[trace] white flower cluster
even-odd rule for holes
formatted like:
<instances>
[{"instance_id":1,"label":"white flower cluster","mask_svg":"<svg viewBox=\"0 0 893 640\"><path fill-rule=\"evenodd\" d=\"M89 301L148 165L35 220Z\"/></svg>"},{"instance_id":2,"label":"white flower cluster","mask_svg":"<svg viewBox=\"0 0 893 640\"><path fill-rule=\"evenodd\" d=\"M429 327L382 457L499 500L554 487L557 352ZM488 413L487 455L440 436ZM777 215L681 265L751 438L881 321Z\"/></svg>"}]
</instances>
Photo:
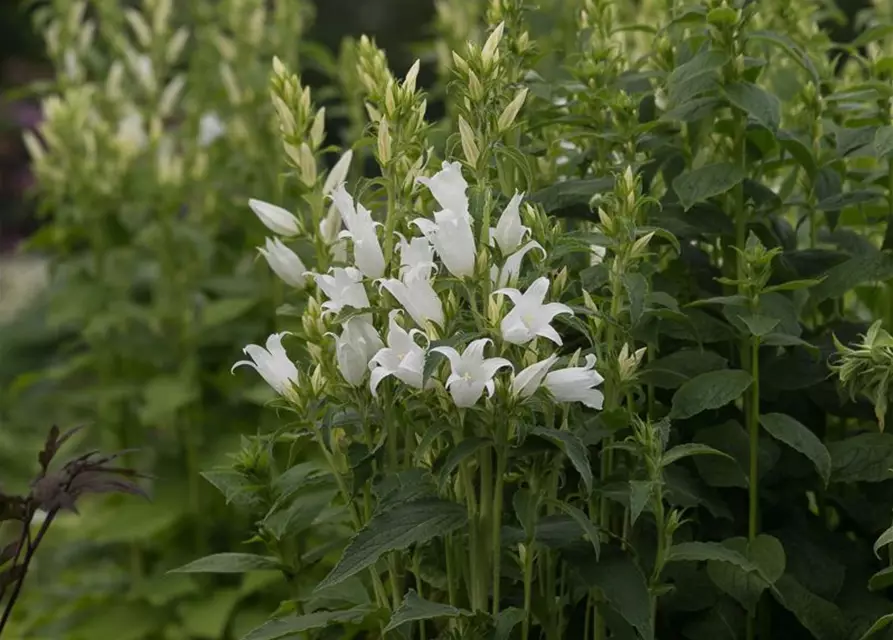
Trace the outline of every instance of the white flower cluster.
<instances>
[{"instance_id":1,"label":"white flower cluster","mask_svg":"<svg viewBox=\"0 0 893 640\"><path fill-rule=\"evenodd\" d=\"M299 258L278 240L268 240L266 249L261 249L273 270L290 285L303 286L304 275L311 275L326 299L321 306L329 314L348 308L362 311L371 307L366 285L374 284L390 293L403 308L390 310L385 341L381 339L370 312L351 316L342 323L340 334L333 334L337 367L346 382L357 388L367 381L373 397L383 379L393 377L411 388L422 389L424 365L428 351L443 354L452 368L444 383L457 407L475 406L485 392L492 397L498 371L512 370L510 388L514 398L525 399L544 386L558 402L578 402L600 410L604 396L596 387L604 380L595 369L595 356L587 354L585 365L550 371L559 358L554 354L515 373L515 366L506 358L484 356L491 339L472 340L461 353L449 346L430 346L429 334L435 327L445 328L444 306L433 285L438 268L435 258L457 279L473 277L477 252L465 181L458 162L443 164L442 170L432 177L419 179L430 191L441 208L431 219L417 218L411 222L423 235L408 239L399 235L400 267L396 277L389 278L376 224L368 210L350 196L342 183L328 190L345 228L338 237L351 241L354 266L334 267L324 274L306 274ZM488 235L507 259L490 268L490 279L498 287L491 295L507 297L514 306L501 320L499 328L502 340L509 345L527 345L540 336L560 347L562 339L551 323L558 314L574 314L571 308L559 302L545 302L551 284L546 276L536 279L524 292L506 285L516 284L524 256L533 249L546 253L537 241L523 242L530 230L522 224L519 209L523 195L515 194ZM299 374L281 344L283 334L275 334L267 341L267 349L251 344L244 351L252 359L239 362L254 367L277 392L289 399ZM291 214L273 205L252 200L251 207L268 228L283 235L295 235L299 224ZM407 330L398 322L404 311L418 327Z\"/></svg>"}]
</instances>

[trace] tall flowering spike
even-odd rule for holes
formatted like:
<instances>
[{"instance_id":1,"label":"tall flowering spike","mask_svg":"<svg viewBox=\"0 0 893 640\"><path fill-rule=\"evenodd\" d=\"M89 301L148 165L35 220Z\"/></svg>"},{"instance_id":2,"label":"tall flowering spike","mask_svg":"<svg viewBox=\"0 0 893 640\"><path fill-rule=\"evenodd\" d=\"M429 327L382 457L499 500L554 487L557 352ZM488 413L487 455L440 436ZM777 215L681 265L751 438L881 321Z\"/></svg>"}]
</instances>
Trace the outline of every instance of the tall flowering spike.
<instances>
[{"instance_id":1,"label":"tall flowering spike","mask_svg":"<svg viewBox=\"0 0 893 640\"><path fill-rule=\"evenodd\" d=\"M341 335L336 337L336 357L339 370L346 381L353 386L357 387L361 384L369 368L370 361L384 346L369 318L364 316L358 316L348 319L345 323Z\"/></svg>"},{"instance_id":2,"label":"tall flowering spike","mask_svg":"<svg viewBox=\"0 0 893 640\"><path fill-rule=\"evenodd\" d=\"M534 281L523 295L518 289L505 288L497 290L494 294L506 294L516 306L504 318L500 326L503 339L512 344L521 345L528 343L538 336L546 338L559 345L563 344L560 336L550 323L557 314L574 314L568 306L561 303L542 303L549 288L549 281L545 276Z\"/></svg>"},{"instance_id":3,"label":"tall flowering spike","mask_svg":"<svg viewBox=\"0 0 893 640\"><path fill-rule=\"evenodd\" d=\"M491 281L499 287L506 287L516 284L520 272L523 259L527 253L534 249L538 249L542 254L544 259L546 256L546 252L538 242L531 240L517 251L510 255L505 261L501 269L494 264L491 268Z\"/></svg>"},{"instance_id":4,"label":"tall flowering spike","mask_svg":"<svg viewBox=\"0 0 893 640\"><path fill-rule=\"evenodd\" d=\"M603 377L594 369L596 362L596 357L590 353L586 357L586 365L582 367L571 367L548 373L545 377L543 384L558 402L580 402L588 407L599 410L603 408L604 397L603 393L595 388L603 382Z\"/></svg>"},{"instance_id":5,"label":"tall flowering spike","mask_svg":"<svg viewBox=\"0 0 893 640\"><path fill-rule=\"evenodd\" d=\"M341 232L340 236L352 239L354 248L354 259L357 267L368 277L373 279L383 277L385 270L385 259L376 232L376 225L371 216L371 212L359 203L355 203L353 199L347 192L342 183L331 194L332 200L339 211L343 222L347 230Z\"/></svg>"},{"instance_id":6,"label":"tall flowering spike","mask_svg":"<svg viewBox=\"0 0 893 640\"><path fill-rule=\"evenodd\" d=\"M273 232L279 235L286 236L293 236L298 234L299 230L298 222L294 215L283 208L257 199L249 199L249 206L265 226Z\"/></svg>"},{"instance_id":7,"label":"tall flowering spike","mask_svg":"<svg viewBox=\"0 0 893 640\"><path fill-rule=\"evenodd\" d=\"M491 240L495 241L503 255L507 256L516 250L521 244L525 236L530 229L522 224L519 208L523 197L522 193L515 193L501 215L495 228L490 229Z\"/></svg>"},{"instance_id":8,"label":"tall flowering spike","mask_svg":"<svg viewBox=\"0 0 893 640\"><path fill-rule=\"evenodd\" d=\"M441 327L444 323L444 316L442 304L427 276L428 270L427 266L421 265L403 275L402 279L386 279L380 281L381 286L393 295L420 327L425 327L428 320Z\"/></svg>"},{"instance_id":9,"label":"tall flowering spike","mask_svg":"<svg viewBox=\"0 0 893 640\"><path fill-rule=\"evenodd\" d=\"M417 178L418 182L426 186L442 209L468 214L468 200L466 193L468 185L461 172L461 163L457 161L452 163L442 162L442 170L430 178L422 177Z\"/></svg>"},{"instance_id":10,"label":"tall flowering spike","mask_svg":"<svg viewBox=\"0 0 893 640\"><path fill-rule=\"evenodd\" d=\"M273 272L288 285L302 290L307 284L307 270L300 257L277 238L266 238L265 247L257 247L258 251L263 255Z\"/></svg>"},{"instance_id":11,"label":"tall flowering spike","mask_svg":"<svg viewBox=\"0 0 893 640\"><path fill-rule=\"evenodd\" d=\"M336 267L329 270L329 274L314 274L313 277L320 288L329 300L323 303L322 307L331 312L337 312L346 307L352 307L356 309L367 309L370 305L366 291L362 283L362 272L352 267Z\"/></svg>"},{"instance_id":12,"label":"tall flowering spike","mask_svg":"<svg viewBox=\"0 0 893 640\"><path fill-rule=\"evenodd\" d=\"M399 233L399 243L398 247L400 254L401 262L400 275L402 276L409 272L416 272L422 275L426 279L430 279L431 273L435 267L434 258L434 249L425 237L415 237L408 241Z\"/></svg>"},{"instance_id":13,"label":"tall flowering spike","mask_svg":"<svg viewBox=\"0 0 893 640\"><path fill-rule=\"evenodd\" d=\"M474 236L469 216L452 210L443 210L434 214L435 222L420 218L413 221L433 246L436 252L450 273L459 278L473 275L475 264L476 253Z\"/></svg>"},{"instance_id":14,"label":"tall flowering spike","mask_svg":"<svg viewBox=\"0 0 893 640\"><path fill-rule=\"evenodd\" d=\"M322 192L324 196L331 194L335 189L345 181L352 160L353 152L349 148L339 159L327 176L323 186Z\"/></svg>"},{"instance_id":15,"label":"tall flowering spike","mask_svg":"<svg viewBox=\"0 0 893 640\"><path fill-rule=\"evenodd\" d=\"M493 378L498 370L505 367L512 368L511 362L503 358L484 358L484 349L491 340L484 338L473 341L469 344L461 355L450 346L434 347L432 351L439 352L449 359L451 367L451 374L447 380L446 385L457 407L464 408L472 406L479 400L482 394L486 390L489 398L493 394L495 387Z\"/></svg>"},{"instance_id":16,"label":"tall flowering spike","mask_svg":"<svg viewBox=\"0 0 893 640\"><path fill-rule=\"evenodd\" d=\"M280 395L288 399L294 399L295 395L294 387L298 379L298 371L295 365L290 359L281 343L283 337L291 334L287 332L271 334L266 342L266 348L252 344L245 347L243 351L252 360L243 360L235 363L232 368L231 373L239 366L246 365L254 368L271 387Z\"/></svg>"},{"instance_id":17,"label":"tall flowering spike","mask_svg":"<svg viewBox=\"0 0 893 640\"><path fill-rule=\"evenodd\" d=\"M389 376L393 376L409 386L419 389L423 387L423 372L425 356L425 350L414 341L414 335L424 335L420 330L414 329L408 332L399 325L396 320L400 310L392 310L389 314L389 329L387 337L387 347L380 350L374 355L369 364L370 372L370 390L373 396L377 396L377 387L383 379Z\"/></svg>"},{"instance_id":18,"label":"tall flowering spike","mask_svg":"<svg viewBox=\"0 0 893 640\"><path fill-rule=\"evenodd\" d=\"M522 399L527 398L534 394L542 384L549 370L559 358L555 354L546 359L528 366L519 373L513 377L511 388L513 395Z\"/></svg>"}]
</instances>

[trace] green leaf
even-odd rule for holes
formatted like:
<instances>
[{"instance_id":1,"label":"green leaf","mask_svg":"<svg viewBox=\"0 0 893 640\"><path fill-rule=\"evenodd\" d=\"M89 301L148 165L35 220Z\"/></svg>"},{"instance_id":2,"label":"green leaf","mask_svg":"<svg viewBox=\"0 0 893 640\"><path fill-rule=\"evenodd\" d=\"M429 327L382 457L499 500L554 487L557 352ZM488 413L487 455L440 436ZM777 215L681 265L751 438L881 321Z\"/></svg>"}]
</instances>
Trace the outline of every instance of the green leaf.
<instances>
[{"instance_id":1,"label":"green leaf","mask_svg":"<svg viewBox=\"0 0 893 640\"><path fill-rule=\"evenodd\" d=\"M632 480L630 483L630 525L633 526L647 505L654 489L654 482L649 480Z\"/></svg>"},{"instance_id":2,"label":"green leaf","mask_svg":"<svg viewBox=\"0 0 893 640\"><path fill-rule=\"evenodd\" d=\"M836 194L821 200L816 205L817 211L838 211L847 207L866 203L881 199L884 195L880 190L864 189L860 189Z\"/></svg>"},{"instance_id":3,"label":"green leaf","mask_svg":"<svg viewBox=\"0 0 893 640\"><path fill-rule=\"evenodd\" d=\"M757 571L757 567L743 554L739 550L729 547L717 542L695 542L676 543L667 551L666 562L678 562L683 561L706 562L712 561L729 563L747 572Z\"/></svg>"},{"instance_id":4,"label":"green leaf","mask_svg":"<svg viewBox=\"0 0 893 640\"><path fill-rule=\"evenodd\" d=\"M375 515L352 539L338 563L324 579L316 586L317 591L334 585L372 565L385 553L404 549L414 544L419 544L447 534L465 525L467 518L466 508L456 503L434 498L427 498L404 504Z\"/></svg>"},{"instance_id":5,"label":"green leaf","mask_svg":"<svg viewBox=\"0 0 893 640\"><path fill-rule=\"evenodd\" d=\"M867 631L860 636L859 640L868 640L884 629L893 622L893 613L890 613L883 616L875 621Z\"/></svg>"},{"instance_id":6,"label":"green leaf","mask_svg":"<svg viewBox=\"0 0 893 640\"><path fill-rule=\"evenodd\" d=\"M742 537L727 539L722 544L746 557L757 570L750 571L737 565L722 561L708 562L708 575L718 587L733 597L748 610L752 612L764 590L775 582L783 575L786 561L783 547L777 539L769 535L761 534L750 542Z\"/></svg>"},{"instance_id":7,"label":"green leaf","mask_svg":"<svg viewBox=\"0 0 893 640\"><path fill-rule=\"evenodd\" d=\"M873 548L875 554L880 560L880 554L879 552L882 547L893 544L893 526L891 526L882 533L874 543Z\"/></svg>"},{"instance_id":8,"label":"green leaf","mask_svg":"<svg viewBox=\"0 0 893 640\"><path fill-rule=\"evenodd\" d=\"M733 459L730 455L707 445L699 443L686 443L674 447L665 453L662 460L662 466L665 467L685 457L697 455L716 455L725 457L733 461Z\"/></svg>"},{"instance_id":9,"label":"green leaf","mask_svg":"<svg viewBox=\"0 0 893 640\"><path fill-rule=\"evenodd\" d=\"M205 479L221 492L227 505L234 504L241 506L252 506L260 504L261 499L258 493L262 487L252 484L250 480L238 472L231 470L212 470L199 473Z\"/></svg>"},{"instance_id":10,"label":"green leaf","mask_svg":"<svg viewBox=\"0 0 893 640\"><path fill-rule=\"evenodd\" d=\"M881 482L893 478L893 435L880 433L866 433L829 443L828 448L832 462L832 481L836 483L871 482Z\"/></svg>"},{"instance_id":11,"label":"green leaf","mask_svg":"<svg viewBox=\"0 0 893 640\"><path fill-rule=\"evenodd\" d=\"M769 286L762 290L762 294L781 291L793 291L800 290L812 287L822 282L825 278L821 278L815 279L792 280L781 284Z\"/></svg>"},{"instance_id":12,"label":"green leaf","mask_svg":"<svg viewBox=\"0 0 893 640\"><path fill-rule=\"evenodd\" d=\"M297 616L293 616L272 620L251 631L241 640L276 640L293 639L307 631L324 628L336 624L359 624L374 610L367 606L361 606L342 611L325 611Z\"/></svg>"},{"instance_id":13,"label":"green leaf","mask_svg":"<svg viewBox=\"0 0 893 640\"><path fill-rule=\"evenodd\" d=\"M849 47L853 50L861 48L870 43L886 39L893 31L893 25L887 24L876 24L865 29L849 43Z\"/></svg>"},{"instance_id":14,"label":"green leaf","mask_svg":"<svg viewBox=\"0 0 893 640\"><path fill-rule=\"evenodd\" d=\"M324 490L326 489L295 497L286 508L272 510L265 518L262 524L276 540L296 535L311 527L318 516L330 505L337 492L333 490Z\"/></svg>"},{"instance_id":15,"label":"green leaf","mask_svg":"<svg viewBox=\"0 0 893 640\"><path fill-rule=\"evenodd\" d=\"M574 467L580 475L588 494L592 493L593 476L587 450L580 438L570 432L538 426L531 429L531 434L541 437L555 444L569 459Z\"/></svg>"},{"instance_id":16,"label":"green leaf","mask_svg":"<svg viewBox=\"0 0 893 640\"><path fill-rule=\"evenodd\" d=\"M831 472L831 457L826 447L813 432L793 418L785 414L777 413L770 413L759 416L762 425L771 436L789 446L810 459L826 486L830 482Z\"/></svg>"},{"instance_id":17,"label":"green leaf","mask_svg":"<svg viewBox=\"0 0 893 640\"><path fill-rule=\"evenodd\" d=\"M393 614L389 622L382 632L387 633L404 624L422 620L427 620L439 618L453 618L473 615L470 611L459 609L451 605L432 602L421 598L414 589L409 589L400 606Z\"/></svg>"},{"instance_id":18,"label":"green leaf","mask_svg":"<svg viewBox=\"0 0 893 640\"><path fill-rule=\"evenodd\" d=\"M869 589L872 591L882 591L887 589L891 586L893 586L893 566L887 567L871 576L869 580Z\"/></svg>"},{"instance_id":19,"label":"green leaf","mask_svg":"<svg viewBox=\"0 0 893 640\"><path fill-rule=\"evenodd\" d=\"M613 187L613 178L595 178L593 179L569 180L551 185L530 195L529 200L533 203L540 203L548 214L563 217L584 218L593 218L590 202L595 195L610 192Z\"/></svg>"},{"instance_id":20,"label":"green leaf","mask_svg":"<svg viewBox=\"0 0 893 640\"><path fill-rule=\"evenodd\" d=\"M807 53L797 44L787 36L780 33L768 31L752 31L746 35L748 41L754 41L772 45L780 48L808 73L814 85L819 87L821 80L818 71Z\"/></svg>"},{"instance_id":21,"label":"green leaf","mask_svg":"<svg viewBox=\"0 0 893 640\"><path fill-rule=\"evenodd\" d=\"M651 625L650 600L647 581L641 570L629 556L610 547L598 561L592 556L570 558L569 566L577 572L589 588L596 588L601 591L606 602L615 611L645 639L653 639L653 630Z\"/></svg>"},{"instance_id":22,"label":"green leaf","mask_svg":"<svg viewBox=\"0 0 893 640\"><path fill-rule=\"evenodd\" d=\"M500 611L496 621L495 630L491 640L510 640L512 630L525 619L525 612L521 609L514 607L510 607Z\"/></svg>"},{"instance_id":23,"label":"green leaf","mask_svg":"<svg viewBox=\"0 0 893 640\"><path fill-rule=\"evenodd\" d=\"M875 154L878 159L886 159L893 151L893 126L887 125L888 126L879 127L875 134L873 145Z\"/></svg>"},{"instance_id":24,"label":"green leaf","mask_svg":"<svg viewBox=\"0 0 893 640\"><path fill-rule=\"evenodd\" d=\"M563 501L551 501L553 505L573 519L581 528L584 535L589 538L596 558L600 557L600 539L597 527L585 513L580 509Z\"/></svg>"},{"instance_id":25,"label":"green leaf","mask_svg":"<svg viewBox=\"0 0 893 640\"><path fill-rule=\"evenodd\" d=\"M208 303L202 310L201 317L202 328L207 329L218 326L228 324L250 311L258 302L257 298L225 298Z\"/></svg>"},{"instance_id":26,"label":"green leaf","mask_svg":"<svg viewBox=\"0 0 893 640\"><path fill-rule=\"evenodd\" d=\"M277 559L273 557L242 553L221 553L205 557L173 570L168 573L244 573L250 571L275 571L283 568Z\"/></svg>"},{"instance_id":27,"label":"green leaf","mask_svg":"<svg viewBox=\"0 0 893 640\"><path fill-rule=\"evenodd\" d=\"M779 99L753 83L745 82L735 82L724 86L724 91L728 99L733 105L746 113L760 124L772 131L776 131L780 123L781 113L781 107Z\"/></svg>"},{"instance_id":28,"label":"green leaf","mask_svg":"<svg viewBox=\"0 0 893 640\"><path fill-rule=\"evenodd\" d=\"M681 349L666 356L650 362L642 369L641 378L646 384L651 384L659 388L676 389L684 383L697 375L726 368L728 364L726 359L714 352L700 349Z\"/></svg>"},{"instance_id":29,"label":"green leaf","mask_svg":"<svg viewBox=\"0 0 893 640\"><path fill-rule=\"evenodd\" d=\"M708 165L682 174L673 181L673 188L677 195L682 206L687 210L697 203L722 194L741 182L745 177L744 170L735 164L723 162Z\"/></svg>"},{"instance_id":30,"label":"green leaf","mask_svg":"<svg viewBox=\"0 0 893 640\"><path fill-rule=\"evenodd\" d=\"M699 375L683 384L676 392L673 397L670 419L685 419L707 410L719 408L740 397L752 383L752 378L747 372L740 370L720 370Z\"/></svg>"},{"instance_id":31,"label":"green leaf","mask_svg":"<svg viewBox=\"0 0 893 640\"><path fill-rule=\"evenodd\" d=\"M450 450L441 468L438 473L438 486L442 491L448 483L452 473L464 460L473 455L479 450L484 447L488 447L492 445L492 441L479 437L471 437L463 440Z\"/></svg>"},{"instance_id":32,"label":"green leaf","mask_svg":"<svg viewBox=\"0 0 893 640\"><path fill-rule=\"evenodd\" d=\"M198 398L199 390L192 379L185 375L172 375L170 376L158 376L144 383L143 394L144 403L139 411L140 421L145 425L159 425L172 419L175 413Z\"/></svg>"},{"instance_id":33,"label":"green leaf","mask_svg":"<svg viewBox=\"0 0 893 640\"><path fill-rule=\"evenodd\" d=\"M893 277L893 255L885 251L859 254L840 264L833 267L827 272L825 280L810 290L810 296L813 303L817 304L829 298L838 298L864 282L883 281Z\"/></svg>"},{"instance_id":34,"label":"green leaf","mask_svg":"<svg viewBox=\"0 0 893 640\"><path fill-rule=\"evenodd\" d=\"M837 640L848 637L849 623L841 610L834 604L811 592L803 586L790 574L784 574L775 584L773 591L774 598L795 616L800 623L809 631L816 640Z\"/></svg>"},{"instance_id":35,"label":"green leaf","mask_svg":"<svg viewBox=\"0 0 893 640\"><path fill-rule=\"evenodd\" d=\"M779 319L757 314L746 314L738 316L742 322L746 325L751 336L761 337L767 335L780 323Z\"/></svg>"}]
</instances>

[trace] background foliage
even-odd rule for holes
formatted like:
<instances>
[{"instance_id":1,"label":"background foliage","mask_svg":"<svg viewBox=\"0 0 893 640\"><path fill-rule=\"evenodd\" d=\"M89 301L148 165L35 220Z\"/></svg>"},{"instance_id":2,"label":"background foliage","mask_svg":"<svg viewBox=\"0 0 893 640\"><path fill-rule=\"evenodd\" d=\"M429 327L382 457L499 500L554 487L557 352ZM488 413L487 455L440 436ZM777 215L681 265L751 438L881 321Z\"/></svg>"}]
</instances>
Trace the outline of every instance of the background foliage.
<instances>
[{"instance_id":1,"label":"background foliage","mask_svg":"<svg viewBox=\"0 0 893 640\"><path fill-rule=\"evenodd\" d=\"M511 162L526 164L529 198L556 220L569 245L593 242L609 247L605 263L553 251L552 272L568 266L575 295L586 291L618 336L599 361L616 361L621 343L648 347L648 359L630 396L569 426L594 468L598 499L611 501L617 524L606 526L597 563L575 517L549 509L526 531L517 475L507 488L504 540L523 538L543 551L543 574L537 576L534 632L546 637L582 637L596 592L612 636L859 638L890 611L888 563L878 560L874 541L890 526L893 438L881 429L888 393L888 335L867 331L876 318L892 328L893 167L890 17L880 5L832 34L853 42L837 49L816 23L835 17L832 8L803 1L739 10L716 5L688 9L584 2L590 16L581 19L578 3L556 1L520 14L514 36L526 29L537 48L516 60L538 71L523 80L530 92ZM59 521L9 637L112 638L242 638L273 613L318 612L331 637L378 633L380 625L338 612L368 601L367 586L355 580L337 592L315 593L353 532L334 493L334 480L302 439L269 441L283 420L265 406L273 394L228 373L242 346L296 322L299 304L252 254L264 235L245 203L252 196L300 210L303 188L289 175L269 94L270 61L275 54L315 85L314 99L329 110L328 137L319 152L321 169L337 157L324 145L353 146L371 178L377 171L364 101L374 100L355 74L365 49L326 28L355 13L333 2L317 13L310 4L223 1L168 5L155 0L128 17L117 2L92 2L84 14L99 26L86 42L77 3L46 3L33 15L59 76L40 92L60 96L41 132L53 151L35 166L45 224L28 244L52 257L50 288L1 332L0 459L5 485L28 478L46 424L92 423L88 437L112 449L138 447L127 463L155 474L149 504L122 497L84 503L81 516ZM463 53L465 40L482 42L495 23L483 2L443 2L432 28L416 30L431 121L445 117L428 139L440 154L461 156L454 123L471 108L447 92L451 49ZM645 228L667 231L653 255L625 279L612 276L618 248L594 211L622 193L614 180L629 165L636 170ZM301 572L244 572L253 555L236 558L223 572L166 573L207 554L246 551L272 497L286 495L291 510L272 556L300 560ZM646 442L629 416L672 421L668 440ZM729 457L697 456L666 467L654 458L697 445L714 447ZM562 501L573 504L580 467L559 456ZM508 574L503 608L523 604L519 574ZM671 509L687 510L669 545L660 540ZM631 436L636 447L619 451L605 473L606 444ZM441 575L422 579L429 598L447 590ZM201 132L212 113L224 127L212 141ZM829 367L836 339L855 348ZM191 34L179 53L172 44L181 25ZM411 55L390 55L393 69L409 68ZM141 72L141 53L153 61L151 81ZM500 188L493 164L480 180ZM549 571L569 573L556 590ZM350 477L369 470L356 463Z\"/></svg>"}]
</instances>

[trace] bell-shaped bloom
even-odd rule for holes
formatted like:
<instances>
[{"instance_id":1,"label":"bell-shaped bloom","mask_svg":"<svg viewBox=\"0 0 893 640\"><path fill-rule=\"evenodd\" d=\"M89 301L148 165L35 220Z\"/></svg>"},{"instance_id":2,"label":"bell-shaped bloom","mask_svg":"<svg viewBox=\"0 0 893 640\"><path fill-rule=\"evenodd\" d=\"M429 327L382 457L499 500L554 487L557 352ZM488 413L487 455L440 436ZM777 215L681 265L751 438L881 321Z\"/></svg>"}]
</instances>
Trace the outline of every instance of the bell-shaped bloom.
<instances>
[{"instance_id":1,"label":"bell-shaped bloom","mask_svg":"<svg viewBox=\"0 0 893 640\"><path fill-rule=\"evenodd\" d=\"M273 272L288 285L300 289L305 288L307 270L298 255L277 238L266 238L265 247L257 247L258 251L263 255Z\"/></svg>"},{"instance_id":2,"label":"bell-shaped bloom","mask_svg":"<svg viewBox=\"0 0 893 640\"><path fill-rule=\"evenodd\" d=\"M249 199L249 205L253 211L264 225L276 234L284 236L293 236L298 234L299 229L297 220L294 215L281 207L256 199Z\"/></svg>"},{"instance_id":3,"label":"bell-shaped bloom","mask_svg":"<svg viewBox=\"0 0 893 640\"><path fill-rule=\"evenodd\" d=\"M362 283L362 272L352 267L334 267L326 274L312 274L321 291L330 299L322 304L323 309L336 313L345 307L352 307L356 309L367 309L370 305L366 291Z\"/></svg>"},{"instance_id":4,"label":"bell-shaped bloom","mask_svg":"<svg viewBox=\"0 0 893 640\"><path fill-rule=\"evenodd\" d=\"M470 217L467 213L449 209L434 213L435 221L419 218L413 221L433 246L436 252L450 273L459 278L473 275L476 257L475 240Z\"/></svg>"},{"instance_id":5,"label":"bell-shaped bloom","mask_svg":"<svg viewBox=\"0 0 893 640\"><path fill-rule=\"evenodd\" d=\"M349 384L356 387L361 384L369 368L369 363L372 358L384 345L368 317L357 316L349 319L345 322L340 336L335 336L336 342L336 358L339 371Z\"/></svg>"},{"instance_id":6,"label":"bell-shaped bloom","mask_svg":"<svg viewBox=\"0 0 893 640\"><path fill-rule=\"evenodd\" d=\"M400 314L400 310L392 310L389 314L389 329L387 337L387 347L381 349L374 355L369 363L370 373L370 390L373 396L377 396L377 387L383 379L389 376L393 376L409 386L419 389L423 387L423 371L426 351L415 342L415 335L425 335L416 328L408 332L397 323L396 318Z\"/></svg>"},{"instance_id":7,"label":"bell-shaped bloom","mask_svg":"<svg viewBox=\"0 0 893 640\"><path fill-rule=\"evenodd\" d=\"M376 232L376 225L371 216L371 212L359 203L355 203L353 199L347 192L343 184L335 188L331 195L332 199L340 214L346 230L340 233L340 237L351 239L353 243L355 264L363 274L370 278L379 278L385 274L385 259Z\"/></svg>"},{"instance_id":8,"label":"bell-shaped bloom","mask_svg":"<svg viewBox=\"0 0 893 640\"><path fill-rule=\"evenodd\" d=\"M401 279L385 279L380 281L381 286L391 293L418 325L423 328L428 320L442 327L444 322L444 317L442 304L426 275L428 269L423 265L414 270L405 273Z\"/></svg>"},{"instance_id":9,"label":"bell-shaped bloom","mask_svg":"<svg viewBox=\"0 0 893 640\"><path fill-rule=\"evenodd\" d=\"M322 191L324 196L331 194L338 186L344 183L352 160L352 150L348 149L339 159L333 167L325 179Z\"/></svg>"},{"instance_id":10,"label":"bell-shaped bloom","mask_svg":"<svg viewBox=\"0 0 893 640\"><path fill-rule=\"evenodd\" d=\"M586 365L582 367L571 367L551 372L546 375L543 384L558 402L582 402L585 406L595 409L602 409L605 395L595 387L603 382L603 378L595 369L596 357L590 353L586 358Z\"/></svg>"},{"instance_id":11,"label":"bell-shaped bloom","mask_svg":"<svg viewBox=\"0 0 893 640\"><path fill-rule=\"evenodd\" d=\"M547 253L538 242L531 240L517 251L511 254L505 261L501 269L493 265L490 273L491 281L499 287L506 287L516 284L521 268L524 256L532 250L537 249L541 251L544 259Z\"/></svg>"},{"instance_id":12,"label":"bell-shaped bloom","mask_svg":"<svg viewBox=\"0 0 893 640\"><path fill-rule=\"evenodd\" d=\"M545 277L541 277L531 284L523 294L517 289L506 288L497 290L494 294L505 294L513 301L514 307L503 320L500 327L503 339L512 344L521 345L526 344L538 336L546 338L559 345L563 344L560 336L550 323L557 314L574 314L568 306L561 303L542 303L549 288L549 280Z\"/></svg>"},{"instance_id":13,"label":"bell-shaped bloom","mask_svg":"<svg viewBox=\"0 0 893 640\"><path fill-rule=\"evenodd\" d=\"M210 112L205 114L200 118L198 140L200 147L206 147L212 144L226 133L226 128L223 122L215 112Z\"/></svg>"},{"instance_id":14,"label":"bell-shaped bloom","mask_svg":"<svg viewBox=\"0 0 893 640\"><path fill-rule=\"evenodd\" d=\"M485 337L474 341L469 344L461 355L454 348L446 346L436 347L431 351L439 352L448 358L451 366L451 373L446 382L446 387L449 391L457 407L464 408L472 406L478 401L482 394L486 390L489 398L493 394L495 387L493 378L498 370L505 367L512 368L511 362L503 358L484 358L484 349L491 341Z\"/></svg>"},{"instance_id":15,"label":"bell-shaped bloom","mask_svg":"<svg viewBox=\"0 0 893 640\"><path fill-rule=\"evenodd\" d=\"M425 237L416 237L412 238L408 241L402 235L398 234L399 238L399 249L401 261L400 276L413 271L426 279L430 279L431 273L435 267L434 258L434 249Z\"/></svg>"},{"instance_id":16,"label":"bell-shaped bloom","mask_svg":"<svg viewBox=\"0 0 893 640\"><path fill-rule=\"evenodd\" d=\"M426 186L443 210L449 210L458 213L468 214L467 183L462 175L460 162L443 162L441 171L430 178L422 177L417 178L418 182Z\"/></svg>"},{"instance_id":17,"label":"bell-shaped bloom","mask_svg":"<svg viewBox=\"0 0 893 640\"><path fill-rule=\"evenodd\" d=\"M288 399L294 397L294 387L298 379L298 370L287 354L281 343L283 337L291 334L287 332L271 334L266 342L266 348L252 344L245 347L243 351L252 360L243 360L235 363L230 371L240 366L245 365L254 368L271 387L280 395Z\"/></svg>"},{"instance_id":18,"label":"bell-shaped bloom","mask_svg":"<svg viewBox=\"0 0 893 640\"><path fill-rule=\"evenodd\" d=\"M501 215L495 228L490 228L490 237L498 246L503 255L507 256L516 250L521 244L525 235L530 229L522 225L519 208L524 194L515 193Z\"/></svg>"},{"instance_id":19,"label":"bell-shaped bloom","mask_svg":"<svg viewBox=\"0 0 893 640\"><path fill-rule=\"evenodd\" d=\"M521 399L527 398L534 394L541 385L549 370L559 358L555 354L543 360L535 363L527 367L513 377L511 386L512 394Z\"/></svg>"}]
</instances>

